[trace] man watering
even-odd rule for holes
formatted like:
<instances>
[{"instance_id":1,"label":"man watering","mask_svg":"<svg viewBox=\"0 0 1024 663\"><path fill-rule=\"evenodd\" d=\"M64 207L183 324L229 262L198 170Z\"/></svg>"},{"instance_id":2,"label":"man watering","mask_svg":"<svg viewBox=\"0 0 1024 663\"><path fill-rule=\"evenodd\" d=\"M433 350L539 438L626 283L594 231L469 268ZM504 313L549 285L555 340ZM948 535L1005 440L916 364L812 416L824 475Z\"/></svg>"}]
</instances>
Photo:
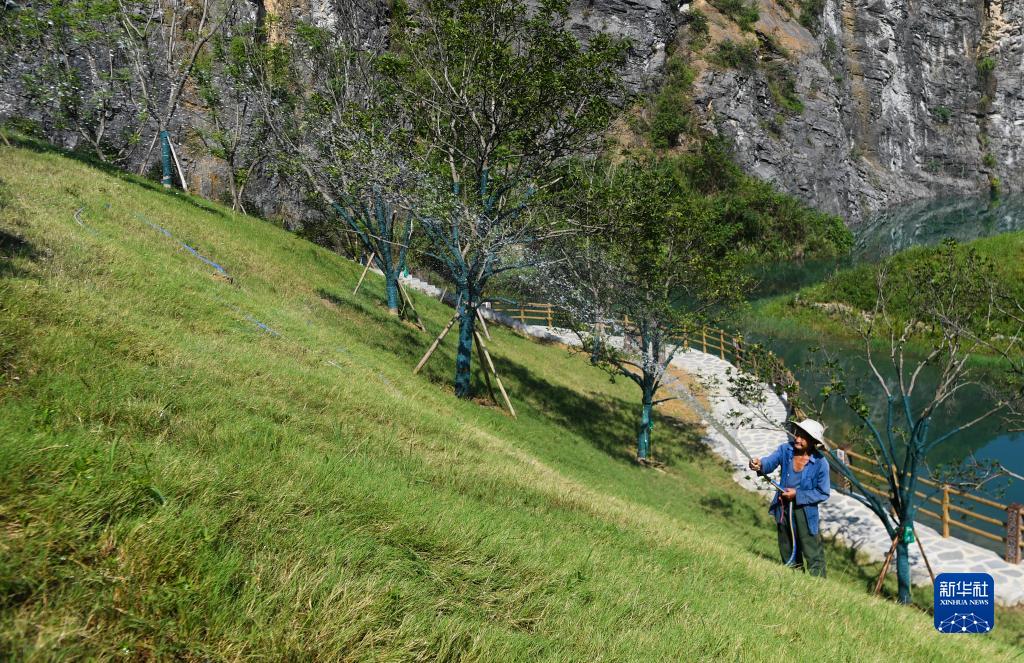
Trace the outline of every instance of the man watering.
<instances>
[{"instance_id":1,"label":"man watering","mask_svg":"<svg viewBox=\"0 0 1024 663\"><path fill-rule=\"evenodd\" d=\"M820 533L818 504L828 499L830 492L829 466L827 461L818 448L824 441L824 427L815 420L807 419L793 426L793 433L790 441L781 445L769 456L750 460L749 468L761 475L769 475L777 468L781 468L778 486L783 489L776 492L768 510L777 524L779 548L782 559L788 566L800 566L811 575L825 577L826 565Z\"/></svg>"}]
</instances>

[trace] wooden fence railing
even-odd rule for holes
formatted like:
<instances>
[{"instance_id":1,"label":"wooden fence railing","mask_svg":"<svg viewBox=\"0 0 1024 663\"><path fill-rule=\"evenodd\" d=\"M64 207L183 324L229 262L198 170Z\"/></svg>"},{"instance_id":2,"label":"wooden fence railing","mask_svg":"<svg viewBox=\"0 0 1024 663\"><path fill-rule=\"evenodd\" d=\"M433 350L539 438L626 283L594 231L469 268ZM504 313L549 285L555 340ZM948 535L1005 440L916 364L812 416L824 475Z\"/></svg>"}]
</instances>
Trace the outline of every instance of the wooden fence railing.
<instances>
[{"instance_id":1,"label":"wooden fence railing","mask_svg":"<svg viewBox=\"0 0 1024 663\"><path fill-rule=\"evenodd\" d=\"M918 511L938 523L943 537L949 537L953 527L986 540L1005 545L1005 560L1019 564L1024 556L1024 504L1005 504L926 479L919 479L919 483L934 494L916 491L917 496L924 499L924 504ZM737 366L743 366L747 360L742 337L714 328L706 327L676 340L683 346L717 356ZM552 327L568 321L567 313L549 303L524 303L517 305L494 304L494 309L526 324ZM888 498L888 482L881 475L854 462L878 469L873 459L852 451L845 451L849 466L868 490L884 498ZM835 480L840 486L845 481L835 472ZM619 322L628 325L628 318ZM978 508L989 513L978 513Z\"/></svg>"},{"instance_id":2,"label":"wooden fence railing","mask_svg":"<svg viewBox=\"0 0 1024 663\"><path fill-rule=\"evenodd\" d=\"M549 303L521 303L517 305L512 305L500 303L493 303L490 308L518 320L524 324L554 327L556 319L564 318L565 314L562 310Z\"/></svg>"},{"instance_id":3,"label":"wooden fence railing","mask_svg":"<svg viewBox=\"0 0 1024 663\"><path fill-rule=\"evenodd\" d=\"M706 354L716 355L723 359L737 366L745 362L744 348L742 338L728 333L721 329L703 327L700 331L685 335L678 341L686 348L691 348L702 351Z\"/></svg>"},{"instance_id":4,"label":"wooden fence railing","mask_svg":"<svg viewBox=\"0 0 1024 663\"><path fill-rule=\"evenodd\" d=\"M725 360L729 360L735 363L743 360L743 343L742 338L728 333L721 329L707 327L676 340L685 347L698 349L708 354L716 355ZM553 327L559 323L568 324L568 314L563 310L549 303L521 303L516 305L495 303L490 306L494 310L526 324ZM629 325L629 319L611 321Z\"/></svg>"},{"instance_id":5,"label":"wooden fence railing","mask_svg":"<svg viewBox=\"0 0 1024 663\"><path fill-rule=\"evenodd\" d=\"M951 528L956 528L990 541L1005 545L1005 559L1012 563L1020 563L1024 546L1021 535L1022 527L1022 504L1004 504L988 498L972 494L929 479L922 478L917 481L929 492L915 491L915 495L923 500L918 511L938 523L943 537L951 537ZM869 457L846 449L847 465L867 490L883 498L889 498L889 486L886 478L874 471L878 469L877 463ZM838 473L834 472L835 481L848 489L848 483ZM989 513L979 513L978 508ZM863 465L873 468L867 470Z\"/></svg>"}]
</instances>

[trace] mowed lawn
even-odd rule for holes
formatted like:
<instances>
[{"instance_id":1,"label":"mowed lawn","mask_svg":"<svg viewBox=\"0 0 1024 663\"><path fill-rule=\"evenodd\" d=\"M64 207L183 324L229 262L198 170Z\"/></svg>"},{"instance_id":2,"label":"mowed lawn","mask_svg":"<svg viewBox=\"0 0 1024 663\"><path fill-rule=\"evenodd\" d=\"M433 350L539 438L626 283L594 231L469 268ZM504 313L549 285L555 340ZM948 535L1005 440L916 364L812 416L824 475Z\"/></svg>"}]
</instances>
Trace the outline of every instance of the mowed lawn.
<instances>
[{"instance_id":1,"label":"mowed lawn","mask_svg":"<svg viewBox=\"0 0 1024 663\"><path fill-rule=\"evenodd\" d=\"M44 151L0 148L0 659L25 660L591 660L1003 660L1019 656L1019 613L1001 612L995 635L969 637L938 635L927 612L867 595L874 567L859 568L838 548L830 548L831 578L819 581L781 568L762 501L733 485L725 468L698 445L701 431L684 419L661 418L655 430L655 453L669 464L663 472L630 463L638 393L568 352L492 328L491 350L520 417L513 419L486 401L462 402L452 396L453 340L449 338L419 377L411 369L452 312L414 293L430 334L399 323L381 306L382 284L375 276L353 297L359 267L268 223ZM230 279L184 249L179 240L222 267Z\"/></svg>"}]
</instances>

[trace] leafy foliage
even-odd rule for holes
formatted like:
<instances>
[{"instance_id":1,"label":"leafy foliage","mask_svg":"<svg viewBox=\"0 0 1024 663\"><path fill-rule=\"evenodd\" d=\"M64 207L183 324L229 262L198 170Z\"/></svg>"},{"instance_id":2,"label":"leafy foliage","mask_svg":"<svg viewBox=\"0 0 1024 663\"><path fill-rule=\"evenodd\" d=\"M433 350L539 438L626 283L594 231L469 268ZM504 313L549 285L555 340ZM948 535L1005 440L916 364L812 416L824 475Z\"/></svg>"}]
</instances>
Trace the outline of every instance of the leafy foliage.
<instances>
[{"instance_id":1,"label":"leafy foliage","mask_svg":"<svg viewBox=\"0 0 1024 663\"><path fill-rule=\"evenodd\" d=\"M266 124L257 99L258 86L253 84L248 58L254 52L249 43L265 38L263 32L255 25L236 20L221 26L210 40L210 48L197 58L194 74L195 85L202 112L196 114L195 131L211 156L223 161L226 167L233 210L245 212L243 201L246 186L270 157Z\"/></svg>"},{"instance_id":2,"label":"leafy foliage","mask_svg":"<svg viewBox=\"0 0 1024 663\"><path fill-rule=\"evenodd\" d=\"M804 105L796 89L796 81L793 72L785 62L776 59L766 63L763 67L773 101L786 112L795 115L801 114L804 110Z\"/></svg>"},{"instance_id":3,"label":"leafy foliage","mask_svg":"<svg viewBox=\"0 0 1024 663\"><path fill-rule=\"evenodd\" d=\"M944 125L949 124L952 114L951 109L945 106L939 106L931 110L932 114L936 121Z\"/></svg>"},{"instance_id":4,"label":"leafy foliage","mask_svg":"<svg viewBox=\"0 0 1024 663\"><path fill-rule=\"evenodd\" d=\"M692 152L682 155L673 163L679 175L695 191L708 200L708 204L720 218L720 222L739 227L741 243L747 250L767 259L843 255L852 247L852 235L839 217L821 212L777 190L771 184L745 174L733 161L725 144L719 140L708 139Z\"/></svg>"},{"instance_id":5,"label":"leafy foliage","mask_svg":"<svg viewBox=\"0 0 1024 663\"><path fill-rule=\"evenodd\" d=\"M915 247L898 253L885 260L882 266L888 275L887 308L890 314L898 319L905 320L911 317L918 296L912 275L920 273L941 260L952 260L948 253L956 254L958 260L971 260L985 265L985 270L991 270L991 278L1005 290L1008 296L1024 300L1024 276L1016 259L1021 247L1011 235L968 244L949 244L927 247ZM823 283L800 292L801 299L823 302L836 302L848 305L859 311L870 312L875 305L876 289L873 266L864 264L839 271ZM995 320L990 324L995 324L994 333L1013 333L1015 325L999 326Z\"/></svg>"},{"instance_id":6,"label":"leafy foliage","mask_svg":"<svg viewBox=\"0 0 1024 663\"><path fill-rule=\"evenodd\" d=\"M984 81L991 77L997 65L996 60L991 56L982 56L977 62L976 67L980 78Z\"/></svg>"},{"instance_id":7,"label":"leafy foliage","mask_svg":"<svg viewBox=\"0 0 1024 663\"><path fill-rule=\"evenodd\" d=\"M647 128L652 145L656 148L667 148L675 146L682 135L695 132L691 95L695 72L679 58L670 58L667 63L665 77L660 88L653 101Z\"/></svg>"},{"instance_id":8,"label":"leafy foliage","mask_svg":"<svg viewBox=\"0 0 1024 663\"><path fill-rule=\"evenodd\" d=\"M744 31L752 32L755 24L760 18L758 7L756 0L709 0L709 4L713 6L731 19Z\"/></svg>"},{"instance_id":9,"label":"leafy foliage","mask_svg":"<svg viewBox=\"0 0 1024 663\"><path fill-rule=\"evenodd\" d=\"M730 39L726 39L716 45L714 52L709 59L714 63L725 68L731 68L750 73L756 69L758 62L758 47L757 42L753 40L736 42Z\"/></svg>"},{"instance_id":10,"label":"leafy foliage","mask_svg":"<svg viewBox=\"0 0 1024 663\"><path fill-rule=\"evenodd\" d=\"M585 164L583 174L591 175L586 186L578 187L585 197L580 210L596 227L585 240L563 248L559 257L571 262L570 250L582 253L581 267L561 266L558 260L546 270L547 291L562 292L558 302L570 310L581 325L580 334L591 351L592 360L613 374L634 381L641 390L642 402L637 444L637 459L647 462L651 453L652 410L660 401L657 395L666 382L668 367L678 349L675 338L709 321L740 300L749 281L742 267L746 257L739 242L739 225L725 222L707 198L692 190L672 159L647 158L614 164ZM623 337L625 345L618 348L605 341L605 325ZM578 188L570 181L570 191Z\"/></svg>"},{"instance_id":11,"label":"leafy foliage","mask_svg":"<svg viewBox=\"0 0 1024 663\"><path fill-rule=\"evenodd\" d=\"M337 234L353 234L364 253L385 276L388 311L398 316L401 302L399 276L406 266L414 215L427 203L424 194L427 179L421 164L409 148L412 141L405 117L379 67L383 42L374 43L361 25L367 24L358 9L331 30L300 22L277 31L289 38L282 45L247 40L246 68L268 129L276 144L278 168L303 186L321 210L326 224Z\"/></svg>"},{"instance_id":12,"label":"leafy foliage","mask_svg":"<svg viewBox=\"0 0 1024 663\"><path fill-rule=\"evenodd\" d=\"M817 35L820 29L821 18L824 12L825 6L825 0L799 0L800 10L799 20L801 25L808 29L812 34Z\"/></svg>"},{"instance_id":13,"label":"leafy foliage","mask_svg":"<svg viewBox=\"0 0 1024 663\"><path fill-rule=\"evenodd\" d=\"M139 141L141 126L146 117L133 85L134 77L129 50L120 36L120 4L107 0L49 0L34 4L31 10L5 10L0 21L0 55L4 59L5 78L13 90L18 90L44 119L39 131L51 137L64 132L71 133L76 141L83 141L91 155L103 162L124 165Z\"/></svg>"},{"instance_id":14,"label":"leafy foliage","mask_svg":"<svg viewBox=\"0 0 1024 663\"><path fill-rule=\"evenodd\" d=\"M706 13L698 9L692 8L683 16L690 33L690 44L694 49L699 50L705 46L709 38L709 21Z\"/></svg>"}]
</instances>

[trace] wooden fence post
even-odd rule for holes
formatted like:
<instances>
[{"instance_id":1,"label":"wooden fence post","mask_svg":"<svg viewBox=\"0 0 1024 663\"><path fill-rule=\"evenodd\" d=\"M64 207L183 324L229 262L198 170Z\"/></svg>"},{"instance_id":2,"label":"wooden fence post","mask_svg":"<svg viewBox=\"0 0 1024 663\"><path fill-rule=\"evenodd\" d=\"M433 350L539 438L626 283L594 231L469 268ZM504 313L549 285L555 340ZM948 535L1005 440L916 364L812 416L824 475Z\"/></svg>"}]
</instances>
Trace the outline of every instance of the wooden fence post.
<instances>
[{"instance_id":1,"label":"wooden fence post","mask_svg":"<svg viewBox=\"0 0 1024 663\"><path fill-rule=\"evenodd\" d=\"M702 327L702 351L707 354L707 348L706 327Z\"/></svg>"},{"instance_id":2,"label":"wooden fence post","mask_svg":"<svg viewBox=\"0 0 1024 663\"><path fill-rule=\"evenodd\" d=\"M552 306L549 302L547 305L547 324L548 328L553 328L553 319Z\"/></svg>"},{"instance_id":3,"label":"wooden fence post","mask_svg":"<svg viewBox=\"0 0 1024 663\"><path fill-rule=\"evenodd\" d=\"M719 343L720 357L724 362L725 358L724 333L722 329L719 329Z\"/></svg>"},{"instance_id":4,"label":"wooden fence post","mask_svg":"<svg viewBox=\"0 0 1024 663\"><path fill-rule=\"evenodd\" d=\"M851 463L851 460L844 449L836 449L836 458L845 465L849 467ZM840 476L840 486L847 492L851 492L852 485L849 479L842 475Z\"/></svg>"},{"instance_id":5,"label":"wooden fence post","mask_svg":"<svg viewBox=\"0 0 1024 663\"><path fill-rule=\"evenodd\" d=\"M949 490L949 485L943 485L942 490L942 510L941 514L942 518L942 534L943 538L947 538L950 536L949 521L950 503Z\"/></svg>"},{"instance_id":6,"label":"wooden fence post","mask_svg":"<svg viewBox=\"0 0 1024 663\"><path fill-rule=\"evenodd\" d=\"M1006 553L1005 560L1010 563L1015 564L1021 564L1021 550L1020 546L1021 536L1021 517L1024 510L1024 504L1016 503L1012 503L1007 508L1007 514Z\"/></svg>"},{"instance_id":7,"label":"wooden fence post","mask_svg":"<svg viewBox=\"0 0 1024 663\"><path fill-rule=\"evenodd\" d=\"M522 304L520 304L519 311L519 318L521 323L525 324L525 313L524 308Z\"/></svg>"}]
</instances>

